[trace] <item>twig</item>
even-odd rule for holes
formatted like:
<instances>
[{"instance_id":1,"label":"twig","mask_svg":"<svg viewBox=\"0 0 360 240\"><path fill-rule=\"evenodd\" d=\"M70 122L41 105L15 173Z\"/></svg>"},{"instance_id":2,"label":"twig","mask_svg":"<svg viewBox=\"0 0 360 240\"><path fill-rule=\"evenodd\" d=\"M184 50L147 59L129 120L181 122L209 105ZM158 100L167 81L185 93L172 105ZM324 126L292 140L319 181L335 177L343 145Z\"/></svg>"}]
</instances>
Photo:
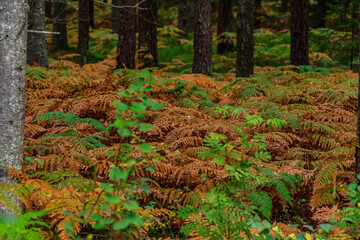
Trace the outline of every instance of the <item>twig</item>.
<instances>
[{"instance_id":1,"label":"twig","mask_svg":"<svg viewBox=\"0 0 360 240\"><path fill-rule=\"evenodd\" d=\"M88 217L86 218L83 224L82 228L84 228L90 217L95 208L95 207L100 199L101 195L105 192L104 191L103 189L99 194L89 213Z\"/></svg>"},{"instance_id":2,"label":"twig","mask_svg":"<svg viewBox=\"0 0 360 240\"><path fill-rule=\"evenodd\" d=\"M97 0L93 0L94 2L104 5L109 6L113 8L120 8L118 9L127 8L136 8L141 4L147 0L143 0L139 2L133 6L118 6L110 4ZM142 10L144 9L141 8L137 8Z\"/></svg>"},{"instance_id":3,"label":"twig","mask_svg":"<svg viewBox=\"0 0 360 240\"><path fill-rule=\"evenodd\" d=\"M31 30L27 30L27 32L34 33L45 34L49 34L58 35L61 33L59 32L53 32L43 31Z\"/></svg>"}]
</instances>

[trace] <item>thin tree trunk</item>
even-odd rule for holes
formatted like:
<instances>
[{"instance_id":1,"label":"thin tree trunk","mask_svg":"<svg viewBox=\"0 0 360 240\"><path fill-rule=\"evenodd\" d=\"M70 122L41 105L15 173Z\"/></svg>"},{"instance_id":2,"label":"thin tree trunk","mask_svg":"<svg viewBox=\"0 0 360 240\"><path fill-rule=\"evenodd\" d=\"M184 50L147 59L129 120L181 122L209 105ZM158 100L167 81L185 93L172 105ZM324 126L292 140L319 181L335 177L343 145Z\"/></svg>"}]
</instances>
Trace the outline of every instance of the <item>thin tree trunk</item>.
<instances>
[{"instance_id":1,"label":"thin tree trunk","mask_svg":"<svg viewBox=\"0 0 360 240\"><path fill-rule=\"evenodd\" d=\"M195 26L195 4L196 0L188 0L188 4L187 17L188 21L187 19L186 31L190 33L193 32L194 32Z\"/></svg>"},{"instance_id":2,"label":"thin tree trunk","mask_svg":"<svg viewBox=\"0 0 360 240\"><path fill-rule=\"evenodd\" d=\"M239 77L248 77L254 73L254 49L253 26L254 6L252 0L238 0L237 27L237 53L236 76Z\"/></svg>"},{"instance_id":3,"label":"thin tree trunk","mask_svg":"<svg viewBox=\"0 0 360 240\"><path fill-rule=\"evenodd\" d=\"M52 16L52 2L51 0L47 0L46 2L45 0L45 16L46 18L50 18L51 20Z\"/></svg>"},{"instance_id":4,"label":"thin tree trunk","mask_svg":"<svg viewBox=\"0 0 360 240\"><path fill-rule=\"evenodd\" d=\"M232 51L234 47L234 45L230 38L225 35L221 35L225 32L233 32L233 20L232 1L230 0L219 0L218 15L218 23L217 34L218 38L217 51L218 54L224 54Z\"/></svg>"},{"instance_id":5,"label":"thin tree trunk","mask_svg":"<svg viewBox=\"0 0 360 240\"><path fill-rule=\"evenodd\" d=\"M281 0L281 7L280 11L283 12L287 12L288 10L288 0Z\"/></svg>"},{"instance_id":6,"label":"thin tree trunk","mask_svg":"<svg viewBox=\"0 0 360 240\"><path fill-rule=\"evenodd\" d=\"M188 0L179 0L178 7L178 28L186 32L187 18L187 12Z\"/></svg>"},{"instance_id":7,"label":"thin tree trunk","mask_svg":"<svg viewBox=\"0 0 360 240\"><path fill-rule=\"evenodd\" d=\"M27 0L12 0L10 1L3 1L1 5L0 18L0 36L7 36L5 37L0 37L0 150L0 183L7 184L12 184L17 182L11 177L5 167L15 168L20 174L21 170L21 162L23 161L24 141L25 96L26 53L27 47L26 41L27 19ZM10 209L0 203L0 212L7 214L14 215L15 209ZM18 206L20 211L22 211L22 205L19 200L10 193L4 193L8 196L11 197Z\"/></svg>"},{"instance_id":8,"label":"thin tree trunk","mask_svg":"<svg viewBox=\"0 0 360 240\"><path fill-rule=\"evenodd\" d=\"M54 0L53 9L53 32L58 32L61 34L59 35L54 35L53 37L52 44L52 48L53 50L66 49L68 48L67 29L67 19L66 21L67 13L67 4L62 0Z\"/></svg>"},{"instance_id":9,"label":"thin tree trunk","mask_svg":"<svg viewBox=\"0 0 360 240\"><path fill-rule=\"evenodd\" d=\"M95 28L94 17L94 1L92 0L90 0L89 11L90 25L92 28L93 29Z\"/></svg>"},{"instance_id":10,"label":"thin tree trunk","mask_svg":"<svg viewBox=\"0 0 360 240\"><path fill-rule=\"evenodd\" d=\"M193 69L193 73L201 73L207 75L212 75L212 48L211 25L211 0L196 0L195 7L195 18L194 41L194 50Z\"/></svg>"},{"instance_id":11,"label":"thin tree trunk","mask_svg":"<svg viewBox=\"0 0 360 240\"><path fill-rule=\"evenodd\" d=\"M133 7L120 8L119 31L119 37L117 51L118 52L117 57L117 69L122 68L135 69L135 62L136 40L136 9ZM137 2L136 0L120 0L120 6L135 6Z\"/></svg>"},{"instance_id":12,"label":"thin tree trunk","mask_svg":"<svg viewBox=\"0 0 360 240\"><path fill-rule=\"evenodd\" d=\"M291 64L296 65L309 65L309 42L308 44L309 36L308 18L309 4L309 0L293 0L291 6L291 47L290 60Z\"/></svg>"},{"instance_id":13,"label":"thin tree trunk","mask_svg":"<svg viewBox=\"0 0 360 240\"><path fill-rule=\"evenodd\" d=\"M112 12L111 16L112 24L112 28L113 32L118 33L119 33L119 25L120 19L119 12L119 8L112 7ZM116 6L120 6L120 0L112 0L112 5Z\"/></svg>"},{"instance_id":14,"label":"thin tree trunk","mask_svg":"<svg viewBox=\"0 0 360 240\"><path fill-rule=\"evenodd\" d=\"M314 19L314 23L313 27L316 28L323 28L327 25L326 24L325 18L327 13L327 9L326 0L318 0L317 2Z\"/></svg>"},{"instance_id":15,"label":"thin tree trunk","mask_svg":"<svg viewBox=\"0 0 360 240\"><path fill-rule=\"evenodd\" d=\"M157 0L147 0L139 5L139 54L138 52L139 57L144 63L143 67L156 67L158 64L158 58L157 39L156 18L157 10Z\"/></svg>"},{"instance_id":16,"label":"thin tree trunk","mask_svg":"<svg viewBox=\"0 0 360 240\"><path fill-rule=\"evenodd\" d=\"M355 159L355 175L356 177L359 173L360 175L360 137L360 62L359 65L359 75L358 94L358 104L357 123L357 128L358 146L356 146ZM358 34L359 42L358 40L359 52L359 59L360 57L360 14L358 14L359 25L358 30ZM360 184L360 180L357 180L357 183ZM359 12L360 10L360 3L359 5Z\"/></svg>"},{"instance_id":17,"label":"thin tree trunk","mask_svg":"<svg viewBox=\"0 0 360 240\"><path fill-rule=\"evenodd\" d=\"M79 0L79 17L78 48L78 52L80 55L80 62L79 60L80 65L83 65L88 62L89 39L89 26L90 28L89 13L90 4L89 0Z\"/></svg>"},{"instance_id":18,"label":"thin tree trunk","mask_svg":"<svg viewBox=\"0 0 360 240\"><path fill-rule=\"evenodd\" d=\"M27 62L30 66L34 63L39 65L39 66L47 68L48 66L47 49L46 38L45 34L38 33L34 33L28 32L27 53ZM28 22L28 29L38 31L45 31L46 22L45 21L45 5L44 0L28 0L28 2L30 9L28 17L29 17Z\"/></svg>"}]
</instances>

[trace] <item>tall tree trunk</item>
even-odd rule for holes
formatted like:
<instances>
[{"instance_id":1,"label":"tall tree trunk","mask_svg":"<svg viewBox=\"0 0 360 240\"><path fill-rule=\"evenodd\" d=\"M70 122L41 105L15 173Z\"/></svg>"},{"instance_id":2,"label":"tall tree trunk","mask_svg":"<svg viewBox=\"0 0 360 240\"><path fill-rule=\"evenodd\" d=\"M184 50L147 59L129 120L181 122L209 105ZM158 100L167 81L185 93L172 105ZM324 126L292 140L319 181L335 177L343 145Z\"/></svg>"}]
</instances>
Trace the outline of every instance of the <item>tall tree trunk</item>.
<instances>
[{"instance_id":1,"label":"tall tree trunk","mask_svg":"<svg viewBox=\"0 0 360 240\"><path fill-rule=\"evenodd\" d=\"M118 54L117 55L117 68L123 68L125 67L129 69L135 69L135 63L136 41L136 8L132 7L136 5L137 1L135 0L120 0L120 6L131 6L120 9L119 30L119 37L117 49Z\"/></svg>"},{"instance_id":2,"label":"tall tree trunk","mask_svg":"<svg viewBox=\"0 0 360 240\"><path fill-rule=\"evenodd\" d=\"M255 0L255 10L259 10L261 8L262 2L261 0Z\"/></svg>"},{"instance_id":3,"label":"tall tree trunk","mask_svg":"<svg viewBox=\"0 0 360 240\"><path fill-rule=\"evenodd\" d=\"M186 31L190 33L193 32L194 32L195 26L195 2L198 0L188 0L188 4L187 19Z\"/></svg>"},{"instance_id":4,"label":"tall tree trunk","mask_svg":"<svg viewBox=\"0 0 360 240\"><path fill-rule=\"evenodd\" d=\"M233 32L233 20L232 1L230 0L219 0L218 15L218 23L217 34L218 38L217 51L218 54L224 54L229 52L233 50L234 46L234 45L230 38L225 35L220 35L226 32Z\"/></svg>"},{"instance_id":5,"label":"tall tree trunk","mask_svg":"<svg viewBox=\"0 0 360 240\"><path fill-rule=\"evenodd\" d=\"M50 18L51 20L52 16L52 1L50 0L46 0L45 3L45 16L46 18Z\"/></svg>"},{"instance_id":6,"label":"tall tree trunk","mask_svg":"<svg viewBox=\"0 0 360 240\"><path fill-rule=\"evenodd\" d=\"M195 18L194 41L194 50L193 69L193 73L201 73L207 75L212 75L212 47L211 24L211 0L196 0L195 5Z\"/></svg>"},{"instance_id":7,"label":"tall tree trunk","mask_svg":"<svg viewBox=\"0 0 360 240\"><path fill-rule=\"evenodd\" d=\"M78 52L80 55L80 62L79 60L80 65L83 65L88 62L89 39L89 29L90 25L89 16L90 1L88 0L79 0L79 16L78 47Z\"/></svg>"},{"instance_id":8,"label":"tall tree trunk","mask_svg":"<svg viewBox=\"0 0 360 240\"><path fill-rule=\"evenodd\" d=\"M67 13L67 3L62 0L54 0L53 7L53 30L54 32L58 32L61 34L53 36L52 44L52 48L53 50L66 49L68 48L67 29L67 19L66 21Z\"/></svg>"},{"instance_id":9,"label":"tall tree trunk","mask_svg":"<svg viewBox=\"0 0 360 240\"><path fill-rule=\"evenodd\" d=\"M150 67L156 67L158 64L158 60L157 37L156 21L157 7L157 0L146 0L139 5L139 52L138 54L140 59L144 61L143 68Z\"/></svg>"},{"instance_id":10,"label":"tall tree trunk","mask_svg":"<svg viewBox=\"0 0 360 240\"><path fill-rule=\"evenodd\" d=\"M281 6L280 11L283 12L287 12L288 10L288 1L290 0L281 0Z\"/></svg>"},{"instance_id":11,"label":"tall tree trunk","mask_svg":"<svg viewBox=\"0 0 360 240\"><path fill-rule=\"evenodd\" d=\"M185 33L186 36L187 34L187 33L195 31L194 30L194 21L195 1L197 0L179 0L178 7L178 28L184 31Z\"/></svg>"},{"instance_id":12,"label":"tall tree trunk","mask_svg":"<svg viewBox=\"0 0 360 240\"><path fill-rule=\"evenodd\" d=\"M314 23L313 27L316 28L324 28L326 25L325 16L326 18L327 11L327 7L326 0L318 0L316 6L315 14L314 19Z\"/></svg>"},{"instance_id":13,"label":"tall tree trunk","mask_svg":"<svg viewBox=\"0 0 360 240\"><path fill-rule=\"evenodd\" d=\"M15 168L20 174L21 170L21 165L24 155L24 129L25 107L25 94L26 54L27 46L26 42L27 18L27 0L12 0L1 2L0 21L0 36L7 36L5 37L0 37L0 134L0 183L7 184L11 184L16 183L16 180L11 178L6 167ZM0 212L7 214L14 215L15 209L10 209L0 203ZM11 197L18 206L20 211L22 207L20 201L10 193L4 193L8 196Z\"/></svg>"},{"instance_id":14,"label":"tall tree trunk","mask_svg":"<svg viewBox=\"0 0 360 240\"><path fill-rule=\"evenodd\" d=\"M309 42L308 44L309 36L308 18L309 4L309 0L293 0L291 6L291 47L290 60L291 64L296 65L309 65Z\"/></svg>"},{"instance_id":15,"label":"tall tree trunk","mask_svg":"<svg viewBox=\"0 0 360 240\"><path fill-rule=\"evenodd\" d=\"M360 175L360 137L360 62L359 65L359 75L358 94L358 104L357 123L357 134L359 146L356 146L355 159L355 175L356 177L359 173ZM360 58L360 14L358 14L359 25L358 28L358 36L359 42L358 40L359 52L359 60ZM357 183L360 184L360 180L357 180ZM359 5L359 13L360 11L360 3Z\"/></svg>"},{"instance_id":16,"label":"tall tree trunk","mask_svg":"<svg viewBox=\"0 0 360 240\"><path fill-rule=\"evenodd\" d=\"M236 75L238 77L248 77L254 73L254 49L253 26L254 6L252 0L238 0L237 27L237 52Z\"/></svg>"},{"instance_id":17,"label":"tall tree trunk","mask_svg":"<svg viewBox=\"0 0 360 240\"><path fill-rule=\"evenodd\" d=\"M179 0L178 7L178 28L186 32L187 18L187 12L188 4L188 0Z\"/></svg>"},{"instance_id":18,"label":"tall tree trunk","mask_svg":"<svg viewBox=\"0 0 360 240\"><path fill-rule=\"evenodd\" d=\"M28 32L27 53L27 62L30 66L34 63L38 64L39 66L47 68L48 66L47 49L46 38L46 34L41 33ZM28 22L28 29L35 31L45 31L46 22L45 21L45 5L44 0L28 0L28 2L30 9L28 17L29 17Z\"/></svg>"},{"instance_id":19,"label":"tall tree trunk","mask_svg":"<svg viewBox=\"0 0 360 240\"><path fill-rule=\"evenodd\" d=\"M88 0L90 1L89 6L89 13L90 25L92 28L93 29L95 28L94 17L94 1L92 0Z\"/></svg>"},{"instance_id":20,"label":"tall tree trunk","mask_svg":"<svg viewBox=\"0 0 360 240\"><path fill-rule=\"evenodd\" d=\"M118 33L119 33L119 26L120 18L119 14L120 12L119 8L113 7L112 8L111 18L112 22L112 28L113 32ZM120 0L112 0L112 5L115 6L120 6Z\"/></svg>"}]
</instances>

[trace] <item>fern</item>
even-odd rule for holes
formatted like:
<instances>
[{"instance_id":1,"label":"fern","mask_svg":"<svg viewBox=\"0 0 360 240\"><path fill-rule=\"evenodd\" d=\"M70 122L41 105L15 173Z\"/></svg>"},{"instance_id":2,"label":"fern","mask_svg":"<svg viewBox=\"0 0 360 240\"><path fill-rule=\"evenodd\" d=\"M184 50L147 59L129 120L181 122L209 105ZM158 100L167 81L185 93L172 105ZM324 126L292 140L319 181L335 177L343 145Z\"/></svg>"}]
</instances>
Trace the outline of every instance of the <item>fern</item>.
<instances>
[{"instance_id":1,"label":"fern","mask_svg":"<svg viewBox=\"0 0 360 240\"><path fill-rule=\"evenodd\" d=\"M273 204L272 199L267 192L260 190L256 191L254 191L250 193L247 197L247 201L251 202L252 204L253 205L257 207L260 214L269 219L271 215L272 207L273 209Z\"/></svg>"},{"instance_id":2,"label":"fern","mask_svg":"<svg viewBox=\"0 0 360 240\"><path fill-rule=\"evenodd\" d=\"M42 234L40 226L50 228L46 223L39 220L33 220L38 218L47 214L50 210L41 210L41 211L25 213L19 217L15 218L11 218L5 215L0 215L0 239L22 240L20 239L29 240L40 240L45 239L45 236Z\"/></svg>"},{"instance_id":3,"label":"fern","mask_svg":"<svg viewBox=\"0 0 360 240\"><path fill-rule=\"evenodd\" d=\"M63 121L70 127L77 124L78 123L86 123L88 124L96 130L101 132L108 133L106 127L97 120L90 118L81 118L76 115L76 114L60 112L50 112L42 114L33 121L42 121L48 123L50 123L53 119L57 122L55 123L58 124L62 121Z\"/></svg>"}]
</instances>

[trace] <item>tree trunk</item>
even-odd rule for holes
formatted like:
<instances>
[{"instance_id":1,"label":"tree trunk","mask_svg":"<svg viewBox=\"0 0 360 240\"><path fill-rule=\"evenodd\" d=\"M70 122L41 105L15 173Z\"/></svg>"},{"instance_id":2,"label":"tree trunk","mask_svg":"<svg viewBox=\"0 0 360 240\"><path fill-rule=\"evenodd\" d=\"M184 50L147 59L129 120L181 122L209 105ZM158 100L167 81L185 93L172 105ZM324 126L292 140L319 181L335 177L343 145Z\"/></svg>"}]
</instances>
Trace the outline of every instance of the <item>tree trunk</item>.
<instances>
[{"instance_id":1,"label":"tree trunk","mask_svg":"<svg viewBox=\"0 0 360 240\"><path fill-rule=\"evenodd\" d=\"M254 6L252 0L238 0L237 27L237 52L236 75L238 77L248 77L254 73L254 49L253 26Z\"/></svg>"},{"instance_id":2,"label":"tree trunk","mask_svg":"<svg viewBox=\"0 0 360 240\"><path fill-rule=\"evenodd\" d=\"M356 146L355 159L355 175L356 177L359 173L360 175L360 137L360 62L359 65L359 76L358 95L358 103L357 124L357 128L358 146ZM358 34L359 42L358 40L359 52L359 59L360 57L360 14L358 14L359 25L358 30ZM357 183L360 184L360 180L357 180ZM360 10L360 3L359 5L359 12Z\"/></svg>"},{"instance_id":3,"label":"tree trunk","mask_svg":"<svg viewBox=\"0 0 360 240\"><path fill-rule=\"evenodd\" d=\"M47 68L48 67L47 48L46 39L46 35L41 33L37 33L29 32L27 41L27 62L30 66L34 63L39 65L39 66ZM45 5L44 0L27 0L30 8L28 18L29 16L28 23L28 29L36 31L45 31L46 22L45 21Z\"/></svg>"},{"instance_id":4,"label":"tree trunk","mask_svg":"<svg viewBox=\"0 0 360 240\"><path fill-rule=\"evenodd\" d=\"M255 10L259 10L261 8L262 2L261 0L255 0Z\"/></svg>"},{"instance_id":5,"label":"tree trunk","mask_svg":"<svg viewBox=\"0 0 360 240\"><path fill-rule=\"evenodd\" d=\"M194 32L195 26L195 1L197 0L188 0L188 4L187 19L186 31L189 33Z\"/></svg>"},{"instance_id":6,"label":"tree trunk","mask_svg":"<svg viewBox=\"0 0 360 240\"><path fill-rule=\"evenodd\" d=\"M156 21L157 7L157 0L146 0L139 5L139 54L138 52L139 57L144 63L143 67L156 67L158 64L158 60L157 37Z\"/></svg>"},{"instance_id":7,"label":"tree trunk","mask_svg":"<svg viewBox=\"0 0 360 240\"><path fill-rule=\"evenodd\" d=\"M195 7L195 18L194 41L194 50L193 69L193 73L201 73L207 75L212 75L212 47L211 24L211 0L196 0Z\"/></svg>"},{"instance_id":8,"label":"tree trunk","mask_svg":"<svg viewBox=\"0 0 360 240\"><path fill-rule=\"evenodd\" d=\"M88 0L79 0L79 17L78 48L78 52L80 55L80 62L79 60L80 65L83 65L88 62L89 39L89 29L90 25L89 16L90 1Z\"/></svg>"},{"instance_id":9,"label":"tree trunk","mask_svg":"<svg viewBox=\"0 0 360 240\"><path fill-rule=\"evenodd\" d=\"M291 6L291 47L290 60L291 64L296 65L309 65L309 42L308 44L309 36L308 18L309 4L309 0L293 0Z\"/></svg>"},{"instance_id":10,"label":"tree trunk","mask_svg":"<svg viewBox=\"0 0 360 240\"><path fill-rule=\"evenodd\" d=\"M136 8L132 7L136 5L137 1L135 0L120 0L120 6L131 6L129 7L121 8L119 13L120 17L119 22L119 37L117 51L118 52L117 57L117 69L122 68L135 69L135 63L136 41Z\"/></svg>"},{"instance_id":11,"label":"tree trunk","mask_svg":"<svg viewBox=\"0 0 360 240\"><path fill-rule=\"evenodd\" d=\"M184 31L186 36L189 32L193 32L194 30L194 18L195 4L195 0L179 0L178 7L178 28Z\"/></svg>"},{"instance_id":12,"label":"tree trunk","mask_svg":"<svg viewBox=\"0 0 360 240\"><path fill-rule=\"evenodd\" d=\"M281 7L280 11L283 12L287 12L288 10L288 0L281 0Z\"/></svg>"},{"instance_id":13,"label":"tree trunk","mask_svg":"<svg viewBox=\"0 0 360 240\"><path fill-rule=\"evenodd\" d=\"M94 1L92 0L90 0L89 7L89 15L90 25L92 28L93 29L95 28L94 17Z\"/></svg>"},{"instance_id":14,"label":"tree trunk","mask_svg":"<svg viewBox=\"0 0 360 240\"><path fill-rule=\"evenodd\" d=\"M178 28L186 32L187 18L187 6L188 0L179 0L178 7Z\"/></svg>"},{"instance_id":15,"label":"tree trunk","mask_svg":"<svg viewBox=\"0 0 360 240\"><path fill-rule=\"evenodd\" d=\"M0 36L7 36L5 37L0 37L0 134L0 183L7 184L11 184L16 183L16 180L11 178L5 167L15 168L20 174L24 150L24 129L25 107L25 96L26 54L27 46L26 42L27 18L27 0L12 0L10 1L3 1L1 5L0 18ZM14 215L14 209L10 209L0 203L0 212L8 214ZM4 193L15 200L14 201L19 207L20 212L22 208L20 201L10 193Z\"/></svg>"},{"instance_id":16,"label":"tree trunk","mask_svg":"<svg viewBox=\"0 0 360 240\"><path fill-rule=\"evenodd\" d=\"M120 19L119 12L119 8L112 7L112 12L111 16L112 22L112 28L113 32L118 33L119 33L119 23ZM120 0L112 0L112 5L116 6L120 6Z\"/></svg>"},{"instance_id":17,"label":"tree trunk","mask_svg":"<svg viewBox=\"0 0 360 240\"><path fill-rule=\"evenodd\" d=\"M233 32L233 18L232 5L232 1L230 0L219 0L218 15L218 25L217 34L218 38L217 51L218 54L224 54L232 51L234 47L234 45L231 39L227 36L222 33L227 32Z\"/></svg>"},{"instance_id":18,"label":"tree trunk","mask_svg":"<svg viewBox=\"0 0 360 240\"><path fill-rule=\"evenodd\" d=\"M45 3L45 17L51 19L52 17L52 1L50 0L46 0Z\"/></svg>"},{"instance_id":19,"label":"tree trunk","mask_svg":"<svg viewBox=\"0 0 360 240\"><path fill-rule=\"evenodd\" d=\"M324 28L326 25L325 16L326 18L327 11L327 7L326 0L318 0L317 2L314 19L314 23L313 27L316 28Z\"/></svg>"},{"instance_id":20,"label":"tree trunk","mask_svg":"<svg viewBox=\"0 0 360 240\"><path fill-rule=\"evenodd\" d=\"M53 32L58 32L61 34L59 35L54 35L52 41L52 48L53 50L66 49L68 48L67 29L67 19L66 21L67 13L67 4L62 0L54 0L53 9Z\"/></svg>"}]
</instances>

